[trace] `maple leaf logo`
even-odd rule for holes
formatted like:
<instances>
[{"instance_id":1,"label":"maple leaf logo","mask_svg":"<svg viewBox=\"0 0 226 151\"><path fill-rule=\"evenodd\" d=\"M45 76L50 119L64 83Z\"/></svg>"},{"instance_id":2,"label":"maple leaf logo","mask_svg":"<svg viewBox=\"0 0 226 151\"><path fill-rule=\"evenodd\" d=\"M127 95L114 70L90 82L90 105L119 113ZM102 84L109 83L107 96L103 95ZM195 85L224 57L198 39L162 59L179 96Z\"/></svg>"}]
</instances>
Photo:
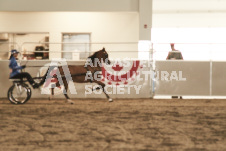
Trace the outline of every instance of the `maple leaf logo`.
<instances>
[{"instance_id":1,"label":"maple leaf logo","mask_svg":"<svg viewBox=\"0 0 226 151\"><path fill-rule=\"evenodd\" d=\"M121 66L117 63L116 65L112 66L112 69L115 71L121 71L123 68L123 66Z\"/></svg>"}]
</instances>

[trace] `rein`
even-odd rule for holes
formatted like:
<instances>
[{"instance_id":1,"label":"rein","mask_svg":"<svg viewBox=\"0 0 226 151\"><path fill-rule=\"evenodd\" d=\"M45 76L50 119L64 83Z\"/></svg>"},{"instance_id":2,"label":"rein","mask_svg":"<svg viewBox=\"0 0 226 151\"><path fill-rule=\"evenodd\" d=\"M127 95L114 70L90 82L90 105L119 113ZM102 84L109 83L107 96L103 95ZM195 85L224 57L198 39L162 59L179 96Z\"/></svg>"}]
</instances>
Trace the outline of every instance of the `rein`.
<instances>
[{"instance_id":1,"label":"rein","mask_svg":"<svg viewBox=\"0 0 226 151\"><path fill-rule=\"evenodd\" d=\"M81 73L66 75L60 75L59 77L63 78L70 76L83 76L87 74L89 72L91 72L92 75L96 72L100 70L95 70L95 68L93 69L94 71L95 72L90 71L88 67L92 68L90 65L85 64L84 67L85 68L87 72L85 73ZM25 66L28 67L32 67L30 68L37 67L48 67L48 68L52 66ZM57 75L49 76L50 75L46 76L47 78L51 77L54 78L58 78L58 77ZM42 79L46 77L44 76L40 77L35 77L32 79ZM91 79L89 79L89 82L91 83L94 81ZM62 67L60 66L55 66L58 67ZM27 63L28 62L24 63L27 64Z\"/></svg>"}]
</instances>

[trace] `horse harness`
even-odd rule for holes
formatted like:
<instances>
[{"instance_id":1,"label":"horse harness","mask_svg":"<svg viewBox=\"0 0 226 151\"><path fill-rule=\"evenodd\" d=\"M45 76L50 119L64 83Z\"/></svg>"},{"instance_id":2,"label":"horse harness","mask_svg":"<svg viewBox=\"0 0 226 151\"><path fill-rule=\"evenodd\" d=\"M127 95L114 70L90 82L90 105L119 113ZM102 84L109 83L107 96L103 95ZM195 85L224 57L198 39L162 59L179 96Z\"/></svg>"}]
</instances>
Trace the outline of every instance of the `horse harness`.
<instances>
[{"instance_id":1,"label":"horse harness","mask_svg":"<svg viewBox=\"0 0 226 151\"><path fill-rule=\"evenodd\" d=\"M85 65L84 68L85 68L87 72L85 73L80 73L69 75L68 76L82 76L86 75L87 73L92 75L96 72L100 70L95 70L94 68L93 73L88 67L88 65ZM68 75L62 75L59 77L63 77L61 78L66 77L68 77L66 76ZM91 83L94 81L91 79L89 79L89 82ZM51 77L56 78L57 78L57 75L55 75ZM92 68L90 65L89 66Z\"/></svg>"}]
</instances>

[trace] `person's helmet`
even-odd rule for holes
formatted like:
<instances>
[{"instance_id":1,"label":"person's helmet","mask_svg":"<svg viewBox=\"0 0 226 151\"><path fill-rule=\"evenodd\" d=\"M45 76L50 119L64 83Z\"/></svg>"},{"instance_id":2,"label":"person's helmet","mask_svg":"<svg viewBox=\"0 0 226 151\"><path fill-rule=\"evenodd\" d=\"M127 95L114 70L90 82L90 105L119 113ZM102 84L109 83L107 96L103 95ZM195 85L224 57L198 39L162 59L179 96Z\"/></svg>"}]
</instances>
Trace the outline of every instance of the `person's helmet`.
<instances>
[{"instance_id":1,"label":"person's helmet","mask_svg":"<svg viewBox=\"0 0 226 151\"><path fill-rule=\"evenodd\" d=\"M170 43L171 46L174 46L174 43Z\"/></svg>"},{"instance_id":2,"label":"person's helmet","mask_svg":"<svg viewBox=\"0 0 226 151\"><path fill-rule=\"evenodd\" d=\"M11 54L19 53L16 49L12 49L14 50L11 50Z\"/></svg>"}]
</instances>

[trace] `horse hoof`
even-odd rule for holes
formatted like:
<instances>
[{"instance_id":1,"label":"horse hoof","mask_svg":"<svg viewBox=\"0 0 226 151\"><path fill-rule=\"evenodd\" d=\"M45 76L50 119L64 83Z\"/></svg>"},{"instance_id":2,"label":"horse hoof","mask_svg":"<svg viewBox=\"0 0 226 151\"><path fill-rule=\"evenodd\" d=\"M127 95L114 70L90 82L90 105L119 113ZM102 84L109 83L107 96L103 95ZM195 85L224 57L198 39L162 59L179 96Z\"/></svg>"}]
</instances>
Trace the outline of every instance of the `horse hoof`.
<instances>
[{"instance_id":1,"label":"horse hoof","mask_svg":"<svg viewBox=\"0 0 226 151\"><path fill-rule=\"evenodd\" d=\"M53 99L53 96L50 96L49 99L49 101Z\"/></svg>"},{"instance_id":2,"label":"horse hoof","mask_svg":"<svg viewBox=\"0 0 226 151\"><path fill-rule=\"evenodd\" d=\"M111 98L107 101L112 102L113 102L113 98L112 100Z\"/></svg>"},{"instance_id":3,"label":"horse hoof","mask_svg":"<svg viewBox=\"0 0 226 151\"><path fill-rule=\"evenodd\" d=\"M70 100L66 100L66 103L73 104L74 104L74 101Z\"/></svg>"}]
</instances>

